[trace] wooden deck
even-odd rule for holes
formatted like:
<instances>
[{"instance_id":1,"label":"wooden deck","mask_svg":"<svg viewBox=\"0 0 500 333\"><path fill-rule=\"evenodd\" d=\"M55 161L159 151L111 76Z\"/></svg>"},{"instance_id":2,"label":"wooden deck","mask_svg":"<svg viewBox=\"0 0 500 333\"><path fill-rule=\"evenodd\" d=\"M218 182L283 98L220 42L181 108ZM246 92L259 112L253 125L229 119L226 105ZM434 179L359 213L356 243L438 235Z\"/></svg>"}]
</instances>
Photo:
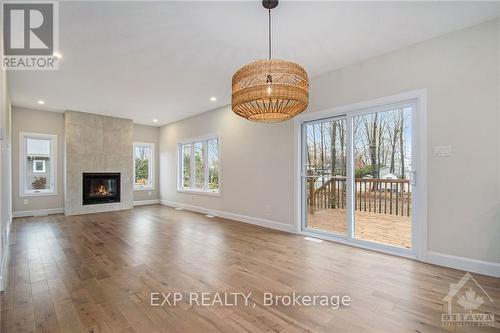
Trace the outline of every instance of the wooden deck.
<instances>
[{"instance_id":1,"label":"wooden deck","mask_svg":"<svg viewBox=\"0 0 500 333\"><path fill-rule=\"evenodd\" d=\"M355 237L362 240L371 241L399 247L411 248L411 218L406 216L399 216L369 212L356 211L355 216L356 226ZM346 234L346 211L342 209L327 209L308 215L308 227L339 234Z\"/></svg>"}]
</instances>

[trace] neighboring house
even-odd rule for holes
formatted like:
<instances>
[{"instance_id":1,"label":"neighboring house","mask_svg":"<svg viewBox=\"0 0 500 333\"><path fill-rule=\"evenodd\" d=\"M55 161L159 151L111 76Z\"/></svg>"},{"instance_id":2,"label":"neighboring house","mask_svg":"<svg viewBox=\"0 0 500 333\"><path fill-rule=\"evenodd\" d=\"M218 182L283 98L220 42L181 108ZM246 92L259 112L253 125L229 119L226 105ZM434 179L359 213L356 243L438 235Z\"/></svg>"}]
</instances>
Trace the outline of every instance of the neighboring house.
<instances>
[{"instance_id":1,"label":"neighboring house","mask_svg":"<svg viewBox=\"0 0 500 333\"><path fill-rule=\"evenodd\" d=\"M389 185L387 182L380 185L380 190L389 190L396 191L411 192L411 186L409 183L397 185L397 186L391 183ZM400 175L390 172L390 167L386 166L380 167L379 179L391 180L395 180L402 179ZM373 179L373 175L369 174L366 174L361 178L366 179ZM405 179L408 179L409 172L406 174ZM361 189L361 187L358 188Z\"/></svg>"},{"instance_id":2,"label":"neighboring house","mask_svg":"<svg viewBox=\"0 0 500 333\"><path fill-rule=\"evenodd\" d=\"M27 172L26 176L28 189L44 189L48 186L49 182L51 164L50 157L50 141L45 140L27 139ZM44 178L46 180L45 185L41 185ZM38 187L32 184L37 181Z\"/></svg>"},{"instance_id":3,"label":"neighboring house","mask_svg":"<svg viewBox=\"0 0 500 333\"><path fill-rule=\"evenodd\" d=\"M379 178L382 179L399 179L399 177L393 173L390 172L390 168L386 166L382 166L384 167L381 167L379 173L380 171ZM373 177L371 174L367 174L362 177L363 178L368 179L372 179Z\"/></svg>"},{"instance_id":4,"label":"neighboring house","mask_svg":"<svg viewBox=\"0 0 500 333\"><path fill-rule=\"evenodd\" d=\"M356 158L355 159L355 169L359 169L365 167L366 165L362 159L363 158L358 157Z\"/></svg>"}]
</instances>

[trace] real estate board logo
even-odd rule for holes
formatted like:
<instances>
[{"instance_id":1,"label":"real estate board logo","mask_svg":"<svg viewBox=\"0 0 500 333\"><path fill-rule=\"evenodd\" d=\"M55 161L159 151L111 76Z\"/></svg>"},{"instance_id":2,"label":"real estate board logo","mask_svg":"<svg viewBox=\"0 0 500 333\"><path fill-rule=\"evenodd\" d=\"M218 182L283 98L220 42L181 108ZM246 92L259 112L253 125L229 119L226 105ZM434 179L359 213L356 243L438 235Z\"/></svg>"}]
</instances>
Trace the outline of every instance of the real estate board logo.
<instances>
[{"instance_id":1,"label":"real estate board logo","mask_svg":"<svg viewBox=\"0 0 500 333\"><path fill-rule=\"evenodd\" d=\"M3 2L3 37L4 43L2 59L2 68L10 70L51 70L58 69L58 58L53 55L58 46L58 6L57 2L45 2L17 1L15 2Z\"/></svg>"},{"instance_id":2,"label":"real estate board logo","mask_svg":"<svg viewBox=\"0 0 500 333\"><path fill-rule=\"evenodd\" d=\"M494 327L494 314L486 311L482 311L480 307L493 303L493 299L488 294L470 273L466 273L457 284L451 282L449 292L443 299L446 305L445 313L442 314L442 325L446 327Z\"/></svg>"}]
</instances>

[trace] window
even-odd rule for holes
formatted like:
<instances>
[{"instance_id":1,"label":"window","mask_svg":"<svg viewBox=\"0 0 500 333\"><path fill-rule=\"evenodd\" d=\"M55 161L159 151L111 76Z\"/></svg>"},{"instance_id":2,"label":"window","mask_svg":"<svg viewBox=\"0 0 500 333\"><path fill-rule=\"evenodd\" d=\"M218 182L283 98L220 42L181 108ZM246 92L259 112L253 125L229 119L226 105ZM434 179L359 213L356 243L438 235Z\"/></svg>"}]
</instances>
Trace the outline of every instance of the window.
<instances>
[{"instance_id":1,"label":"window","mask_svg":"<svg viewBox=\"0 0 500 333\"><path fill-rule=\"evenodd\" d=\"M182 145L182 158L181 162L182 176L182 183L181 188L186 189L190 188L191 186L191 144L184 144L186 145Z\"/></svg>"},{"instance_id":2,"label":"window","mask_svg":"<svg viewBox=\"0 0 500 333\"><path fill-rule=\"evenodd\" d=\"M205 138L195 139L179 144L178 149L179 163L179 173L178 190L199 193L219 193L219 139L215 136L211 136Z\"/></svg>"},{"instance_id":3,"label":"window","mask_svg":"<svg viewBox=\"0 0 500 333\"><path fill-rule=\"evenodd\" d=\"M154 189L154 144L150 143L137 143L137 141L134 145L134 186L135 190L149 190Z\"/></svg>"},{"instance_id":4,"label":"window","mask_svg":"<svg viewBox=\"0 0 500 333\"><path fill-rule=\"evenodd\" d=\"M20 196L52 195L56 195L56 169L57 161L56 156L57 136L53 135L29 133L20 133Z\"/></svg>"},{"instance_id":5,"label":"window","mask_svg":"<svg viewBox=\"0 0 500 333\"><path fill-rule=\"evenodd\" d=\"M218 139L213 139L208 141L207 142L207 154L208 176L208 190L219 190L219 164L218 143Z\"/></svg>"},{"instance_id":6,"label":"window","mask_svg":"<svg viewBox=\"0 0 500 333\"><path fill-rule=\"evenodd\" d=\"M45 161L43 160L34 160L33 163L33 172L36 173L45 173L46 171L45 165Z\"/></svg>"}]
</instances>

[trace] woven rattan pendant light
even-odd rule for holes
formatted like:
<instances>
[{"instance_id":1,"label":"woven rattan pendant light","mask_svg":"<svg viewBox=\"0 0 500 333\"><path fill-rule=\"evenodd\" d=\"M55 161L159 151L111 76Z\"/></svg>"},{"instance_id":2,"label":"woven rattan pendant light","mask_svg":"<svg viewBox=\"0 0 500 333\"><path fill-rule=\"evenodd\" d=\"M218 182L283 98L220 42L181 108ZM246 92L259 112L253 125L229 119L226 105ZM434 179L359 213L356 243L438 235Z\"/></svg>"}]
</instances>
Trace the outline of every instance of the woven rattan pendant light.
<instances>
[{"instance_id":1,"label":"woven rattan pendant light","mask_svg":"<svg viewBox=\"0 0 500 333\"><path fill-rule=\"evenodd\" d=\"M240 116L252 121L261 122L277 122L287 120L292 118L306 109L308 105L309 93L309 86L307 72L298 64L282 60L271 59L271 10L278 5L278 0L263 0L263 6L268 10L269 18L269 58L265 60L259 60L241 67L232 77L232 110Z\"/></svg>"}]
</instances>

